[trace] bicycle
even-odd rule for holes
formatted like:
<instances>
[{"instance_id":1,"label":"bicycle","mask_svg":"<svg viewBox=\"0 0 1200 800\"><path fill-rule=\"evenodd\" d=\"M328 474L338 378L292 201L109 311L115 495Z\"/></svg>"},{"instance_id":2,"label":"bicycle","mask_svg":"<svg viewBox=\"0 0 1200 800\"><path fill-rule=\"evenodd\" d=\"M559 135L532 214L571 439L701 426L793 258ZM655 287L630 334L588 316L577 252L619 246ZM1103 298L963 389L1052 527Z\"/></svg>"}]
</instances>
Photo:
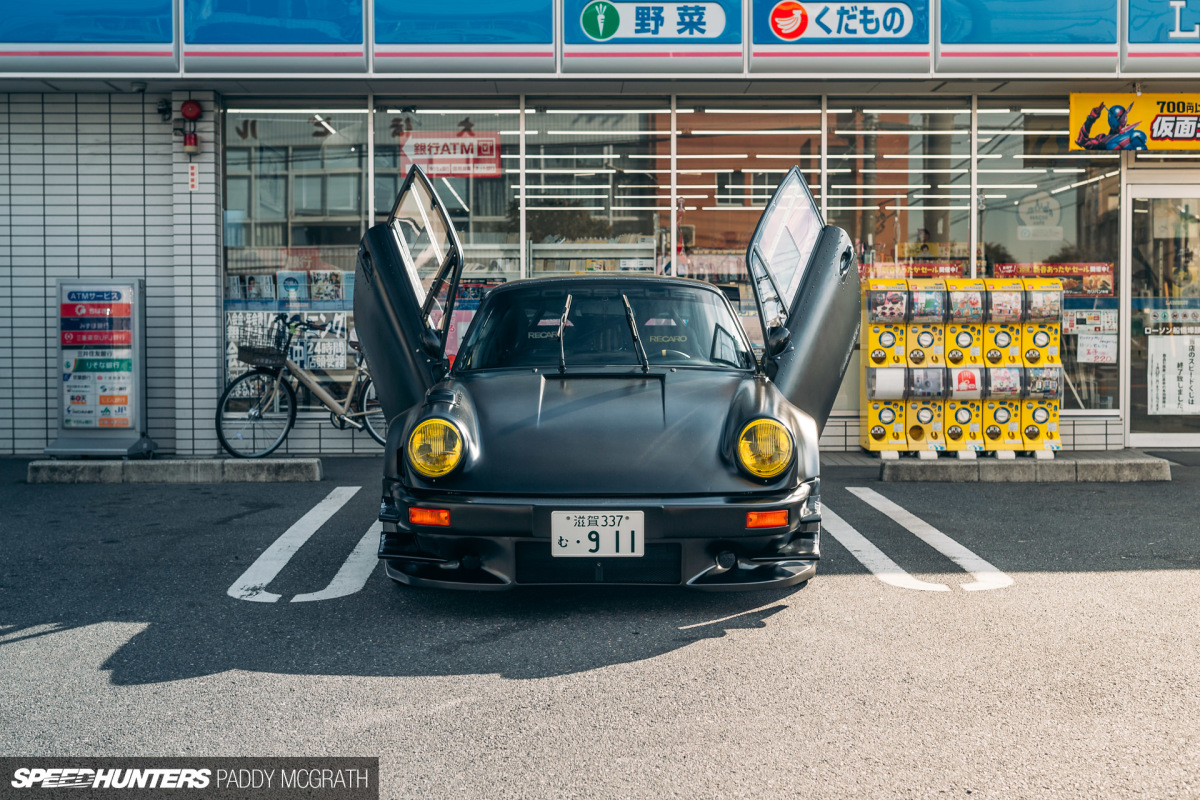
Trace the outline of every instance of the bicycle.
<instances>
[{"instance_id":1,"label":"bicycle","mask_svg":"<svg viewBox=\"0 0 1200 800\"><path fill-rule=\"evenodd\" d=\"M218 437L223 448L235 457L252 458L268 456L283 443L294 426L296 418L296 392L287 376L295 376L330 413L330 421L335 427L365 430L380 445L386 442L387 420L380 405L361 350L355 341L349 342L354 352L355 368L346 397L340 403L322 387L313 374L286 357L297 329L322 330L327 326L302 320L296 314L289 320L286 313L280 313L264 326L243 329L238 346L238 359L253 368L236 378L227 386L218 403L216 422Z\"/></svg>"}]
</instances>

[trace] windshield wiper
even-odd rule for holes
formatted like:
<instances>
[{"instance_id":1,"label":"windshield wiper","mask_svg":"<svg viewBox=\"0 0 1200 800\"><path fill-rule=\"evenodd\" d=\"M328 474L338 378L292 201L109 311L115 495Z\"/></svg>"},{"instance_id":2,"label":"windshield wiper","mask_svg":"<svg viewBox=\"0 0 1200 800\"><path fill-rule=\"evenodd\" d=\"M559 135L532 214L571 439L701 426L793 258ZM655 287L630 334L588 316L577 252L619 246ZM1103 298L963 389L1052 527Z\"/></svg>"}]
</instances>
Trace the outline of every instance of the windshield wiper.
<instances>
[{"instance_id":1,"label":"windshield wiper","mask_svg":"<svg viewBox=\"0 0 1200 800\"><path fill-rule=\"evenodd\" d=\"M622 294L622 298L625 306L627 322L633 338L636 350L639 356L641 365L644 373L649 372L649 365L647 355L641 342L632 310L626 295Z\"/></svg>"},{"instance_id":2,"label":"windshield wiper","mask_svg":"<svg viewBox=\"0 0 1200 800\"><path fill-rule=\"evenodd\" d=\"M568 293L557 331L557 335L560 345L560 362L559 367L560 373L565 373L566 366L565 359L565 349L563 339L564 332L572 301L573 296Z\"/></svg>"}]
</instances>

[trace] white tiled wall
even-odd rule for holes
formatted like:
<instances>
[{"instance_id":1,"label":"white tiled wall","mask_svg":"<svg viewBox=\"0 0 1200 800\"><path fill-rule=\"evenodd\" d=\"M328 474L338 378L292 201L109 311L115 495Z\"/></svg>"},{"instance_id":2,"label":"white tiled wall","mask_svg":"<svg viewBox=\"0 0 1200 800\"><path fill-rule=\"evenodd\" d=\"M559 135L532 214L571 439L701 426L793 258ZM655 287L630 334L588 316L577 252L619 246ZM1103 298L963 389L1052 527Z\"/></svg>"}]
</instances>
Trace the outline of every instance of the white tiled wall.
<instances>
[{"instance_id":1,"label":"white tiled wall","mask_svg":"<svg viewBox=\"0 0 1200 800\"><path fill-rule=\"evenodd\" d=\"M0 94L0 252L0 453L37 454L55 437L59 397L55 345L57 334L54 291L56 278L144 278L147 287L148 431L165 452L209 454L216 451L211 419L215 403L220 241L217 136L212 93L181 93L168 97L176 111L190 95L201 102L206 112L198 128L204 151L195 158L201 174L200 191L187 191L187 161L168 121L164 122L155 109L162 96L149 94Z\"/></svg>"}]
</instances>

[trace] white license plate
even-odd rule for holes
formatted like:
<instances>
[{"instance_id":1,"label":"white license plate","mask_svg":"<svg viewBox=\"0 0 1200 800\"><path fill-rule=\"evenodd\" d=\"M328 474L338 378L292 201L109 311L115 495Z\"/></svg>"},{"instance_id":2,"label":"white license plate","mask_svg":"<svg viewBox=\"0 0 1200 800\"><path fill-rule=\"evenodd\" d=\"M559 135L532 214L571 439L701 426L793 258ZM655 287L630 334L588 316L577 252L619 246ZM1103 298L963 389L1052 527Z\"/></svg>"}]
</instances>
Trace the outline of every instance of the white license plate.
<instances>
[{"instance_id":1,"label":"white license plate","mask_svg":"<svg viewBox=\"0 0 1200 800\"><path fill-rule=\"evenodd\" d=\"M640 511L602 511L556 511L551 513L551 548L554 557L639 557L644 555L644 513Z\"/></svg>"}]
</instances>

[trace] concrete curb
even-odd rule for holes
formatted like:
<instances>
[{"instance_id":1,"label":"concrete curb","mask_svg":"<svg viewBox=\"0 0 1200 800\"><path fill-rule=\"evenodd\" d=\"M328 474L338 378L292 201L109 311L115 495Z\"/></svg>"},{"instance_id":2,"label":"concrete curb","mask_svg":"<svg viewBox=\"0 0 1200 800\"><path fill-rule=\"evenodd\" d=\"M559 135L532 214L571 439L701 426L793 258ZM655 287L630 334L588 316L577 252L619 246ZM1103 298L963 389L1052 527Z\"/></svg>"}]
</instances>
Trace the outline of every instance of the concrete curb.
<instances>
[{"instance_id":1,"label":"concrete curb","mask_svg":"<svg viewBox=\"0 0 1200 800\"><path fill-rule=\"evenodd\" d=\"M199 484L234 482L313 482L322 480L323 472L321 460L313 457L293 459L192 459L75 461L65 460L42 460L30 462L27 469L27 482L32 484L123 483L166 483Z\"/></svg>"},{"instance_id":2,"label":"concrete curb","mask_svg":"<svg viewBox=\"0 0 1200 800\"><path fill-rule=\"evenodd\" d=\"M934 461L907 459L880 462L880 480L884 482L1015 482L1019 483L1042 482L1150 482L1171 480L1170 465L1166 460L1135 451L1122 451L1099 454L1064 453L1051 460L1020 458L1009 460L982 458L975 461L962 461L947 458Z\"/></svg>"}]
</instances>

